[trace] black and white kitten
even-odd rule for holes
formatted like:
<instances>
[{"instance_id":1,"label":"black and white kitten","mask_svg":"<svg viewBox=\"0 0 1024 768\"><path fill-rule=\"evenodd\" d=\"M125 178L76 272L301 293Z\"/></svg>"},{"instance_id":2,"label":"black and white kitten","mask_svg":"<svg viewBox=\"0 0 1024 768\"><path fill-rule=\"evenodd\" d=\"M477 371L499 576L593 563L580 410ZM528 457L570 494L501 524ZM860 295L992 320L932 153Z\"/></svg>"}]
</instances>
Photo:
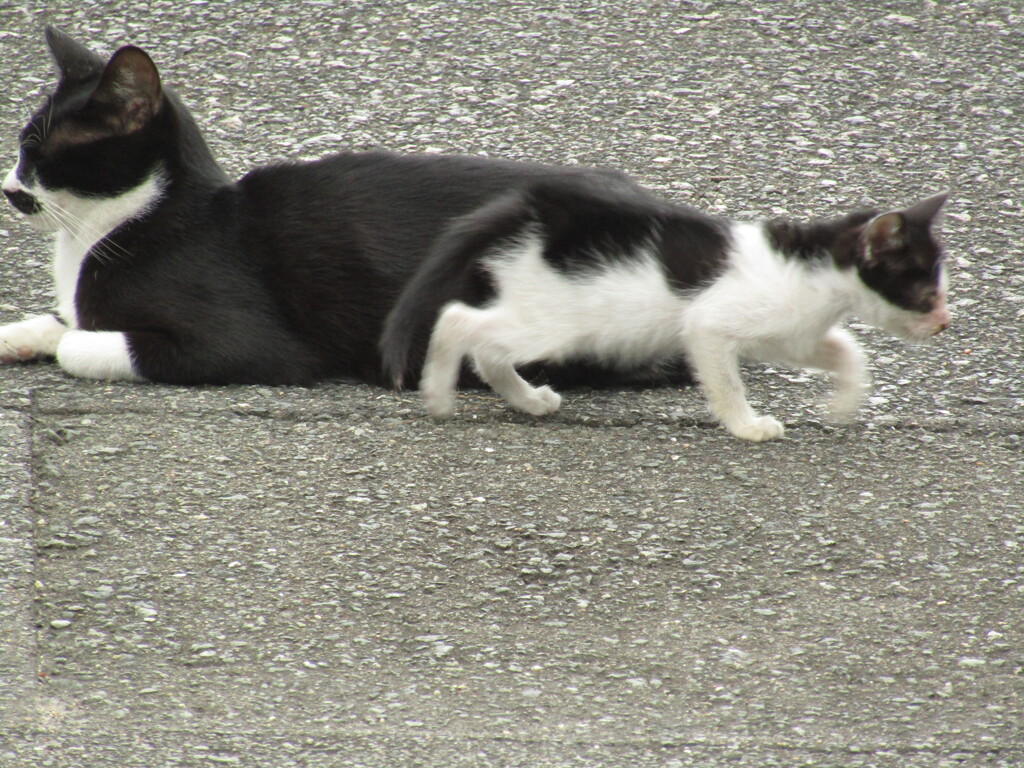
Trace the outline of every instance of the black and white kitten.
<instances>
[{"instance_id":1,"label":"black and white kitten","mask_svg":"<svg viewBox=\"0 0 1024 768\"><path fill-rule=\"evenodd\" d=\"M142 379L173 383L305 383L333 375L383 383L377 343L383 321L403 285L448 221L531 179L582 176L629 187L632 183L612 171L563 168L441 155L400 156L377 152L340 154L317 162L263 167L232 183L216 163L187 109L162 82L150 57L138 47L122 47L109 60L100 57L52 27L45 34L60 73L59 85L21 131L19 161L3 182L4 195L32 222L56 234L54 269L58 312L0 327L0 361L8 362L52 355L72 375L104 379Z\"/></svg>"},{"instance_id":2,"label":"black and white kitten","mask_svg":"<svg viewBox=\"0 0 1024 768\"><path fill-rule=\"evenodd\" d=\"M479 376L517 409L540 416L558 409L561 399L549 386L532 387L515 369L527 363L584 359L608 367L629 369L685 359L696 373L715 416L736 436L757 442L783 436L783 425L773 417L757 415L747 401L739 370L741 359L823 369L835 374L836 389L830 411L841 420L854 415L866 383L863 355L853 337L837 325L852 315L912 342L926 340L949 325L942 251L929 230L947 195L939 194L901 211L855 213L839 219L801 224L792 222L736 223L628 191L568 182L542 182L500 197L454 223L410 282L385 325L382 346L387 371L398 386L415 368L415 339L424 327L432 329L420 386L427 410L437 418L451 415L461 363L468 356Z\"/></svg>"}]
</instances>

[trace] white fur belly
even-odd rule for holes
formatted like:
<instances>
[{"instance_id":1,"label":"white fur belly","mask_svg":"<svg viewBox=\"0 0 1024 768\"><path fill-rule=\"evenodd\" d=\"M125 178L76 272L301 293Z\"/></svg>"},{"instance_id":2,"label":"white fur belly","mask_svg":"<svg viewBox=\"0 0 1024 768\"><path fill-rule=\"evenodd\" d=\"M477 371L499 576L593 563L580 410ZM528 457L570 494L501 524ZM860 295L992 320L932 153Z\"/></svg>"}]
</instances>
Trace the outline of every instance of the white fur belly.
<instances>
[{"instance_id":1,"label":"white fur belly","mask_svg":"<svg viewBox=\"0 0 1024 768\"><path fill-rule=\"evenodd\" d=\"M498 299L488 307L495 331L504 337L501 341L516 352L517 362L540 360L560 361L572 357L592 357L609 364L624 366L638 365L680 354L681 319L687 302L670 290L659 263L649 254L638 254L635 259L619 260L596 267L592 273L566 275L552 268L543 260L538 243L530 243L508 256L495 258L488 264L498 284Z\"/></svg>"}]
</instances>

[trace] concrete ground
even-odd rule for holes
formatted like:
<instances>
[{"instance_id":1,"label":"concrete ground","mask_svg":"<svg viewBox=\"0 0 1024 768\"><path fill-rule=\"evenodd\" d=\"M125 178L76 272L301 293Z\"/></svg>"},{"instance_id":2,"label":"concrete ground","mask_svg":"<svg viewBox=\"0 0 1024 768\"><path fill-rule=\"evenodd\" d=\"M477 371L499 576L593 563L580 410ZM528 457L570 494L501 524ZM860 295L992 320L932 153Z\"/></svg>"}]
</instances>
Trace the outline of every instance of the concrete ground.
<instances>
[{"instance_id":1,"label":"concrete ground","mask_svg":"<svg viewBox=\"0 0 1024 768\"><path fill-rule=\"evenodd\" d=\"M70 380L49 362L0 368L0 766L150 767L223 765L408 767L1024 766L1024 470L1021 373L1024 14L1003 2L809 3L728 2L316 3L286 2L125 4L88 1L0 5L3 165L14 164L17 132L52 76L41 33L48 20L106 52L127 41L144 46L204 126L215 152L233 173L269 160L378 146L618 166L672 198L735 217L832 215L862 205L902 205L946 187L952 191L941 229L949 255L954 326L931 346L909 348L854 323L871 355L875 386L855 425L836 429L821 420L827 385L818 375L755 366L747 373L753 400L788 425L784 441L743 444L713 425L696 390L567 391L559 414L539 421L512 413L490 392L465 392L451 423L426 420L415 395L332 381L310 389L253 387L189 389ZM5 208L0 215L0 322L49 306L48 244Z\"/></svg>"}]
</instances>

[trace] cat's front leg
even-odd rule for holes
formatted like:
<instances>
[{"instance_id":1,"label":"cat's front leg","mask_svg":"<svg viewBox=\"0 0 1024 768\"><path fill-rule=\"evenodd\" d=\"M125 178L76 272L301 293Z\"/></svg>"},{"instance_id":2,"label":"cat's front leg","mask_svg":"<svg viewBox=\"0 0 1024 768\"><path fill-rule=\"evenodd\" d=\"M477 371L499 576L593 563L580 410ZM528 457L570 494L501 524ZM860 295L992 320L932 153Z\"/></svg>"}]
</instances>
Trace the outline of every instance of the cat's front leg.
<instances>
[{"instance_id":1,"label":"cat's front leg","mask_svg":"<svg viewBox=\"0 0 1024 768\"><path fill-rule=\"evenodd\" d=\"M56 350L57 361L67 373L77 377L112 381L117 380L140 381L144 379L138 372L132 358L126 334L121 332L69 330L61 338Z\"/></svg>"},{"instance_id":2,"label":"cat's front leg","mask_svg":"<svg viewBox=\"0 0 1024 768\"><path fill-rule=\"evenodd\" d=\"M0 327L0 362L5 363L16 362L52 356L56 354L59 342L69 329L55 315L47 314L32 317Z\"/></svg>"},{"instance_id":3,"label":"cat's front leg","mask_svg":"<svg viewBox=\"0 0 1024 768\"><path fill-rule=\"evenodd\" d=\"M695 338L691 338L687 344L688 354L705 393L711 411L733 435L742 439L758 442L780 438L784 435L784 425L773 417L757 415L747 401L745 389L741 378L736 344L720 334L701 333Z\"/></svg>"}]
</instances>

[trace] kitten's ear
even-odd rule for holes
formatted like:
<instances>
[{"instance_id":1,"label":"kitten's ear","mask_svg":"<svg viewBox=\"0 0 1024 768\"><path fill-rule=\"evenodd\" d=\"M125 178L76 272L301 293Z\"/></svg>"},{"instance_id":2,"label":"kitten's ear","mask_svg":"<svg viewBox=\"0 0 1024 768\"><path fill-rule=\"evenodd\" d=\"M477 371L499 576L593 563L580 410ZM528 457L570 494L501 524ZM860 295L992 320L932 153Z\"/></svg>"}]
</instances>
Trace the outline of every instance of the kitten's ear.
<instances>
[{"instance_id":1,"label":"kitten's ear","mask_svg":"<svg viewBox=\"0 0 1024 768\"><path fill-rule=\"evenodd\" d=\"M902 211L907 220L927 225L934 219L948 198L948 191L943 191L924 200Z\"/></svg>"},{"instance_id":2,"label":"kitten's ear","mask_svg":"<svg viewBox=\"0 0 1024 768\"><path fill-rule=\"evenodd\" d=\"M134 46L125 46L118 50L106 65L99 84L91 96L91 103L101 107L107 120L113 129L125 134L141 129L159 112L163 99L160 77L154 63L143 50Z\"/></svg>"},{"instance_id":3,"label":"kitten's ear","mask_svg":"<svg viewBox=\"0 0 1024 768\"><path fill-rule=\"evenodd\" d=\"M903 210L886 212L869 221L865 228L864 235L865 244L864 259L866 263L871 263L878 255L900 249L907 243L907 226L914 225L928 227L937 215L948 197L948 192L944 191L923 200Z\"/></svg>"},{"instance_id":4,"label":"kitten's ear","mask_svg":"<svg viewBox=\"0 0 1024 768\"><path fill-rule=\"evenodd\" d=\"M55 26L48 25L45 29L45 35L48 46L63 80L86 80L103 70L104 64L104 59L76 41Z\"/></svg>"},{"instance_id":5,"label":"kitten's ear","mask_svg":"<svg viewBox=\"0 0 1024 768\"><path fill-rule=\"evenodd\" d=\"M906 221L902 212L893 211L881 214L868 222L864 231L864 262L870 263L880 254L901 248L906 242L905 235Z\"/></svg>"}]
</instances>

